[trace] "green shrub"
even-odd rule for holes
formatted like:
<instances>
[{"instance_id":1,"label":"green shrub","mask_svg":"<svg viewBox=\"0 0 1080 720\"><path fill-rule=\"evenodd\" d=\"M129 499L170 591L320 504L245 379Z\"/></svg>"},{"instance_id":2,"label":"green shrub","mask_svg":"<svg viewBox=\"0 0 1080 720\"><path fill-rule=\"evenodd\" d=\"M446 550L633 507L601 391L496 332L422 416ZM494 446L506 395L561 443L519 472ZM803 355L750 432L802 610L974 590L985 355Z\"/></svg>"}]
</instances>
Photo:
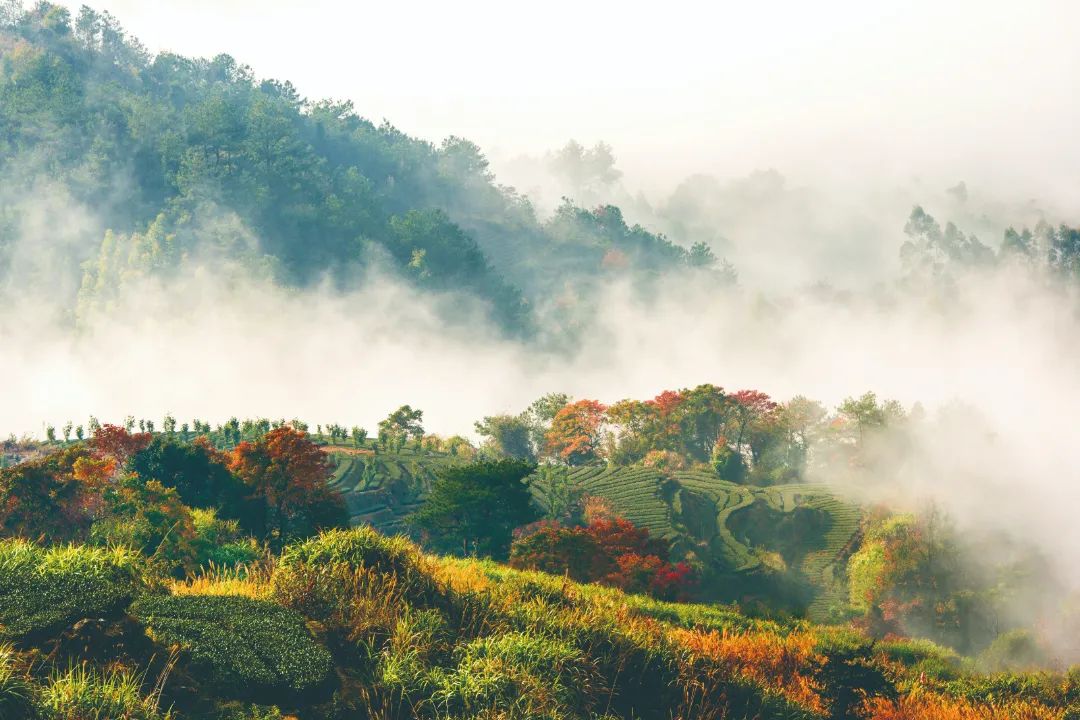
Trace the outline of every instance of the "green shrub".
<instances>
[{"instance_id":1,"label":"green shrub","mask_svg":"<svg viewBox=\"0 0 1080 720\"><path fill-rule=\"evenodd\" d=\"M20 540L0 541L0 638L12 640L33 639L62 630L81 618L107 616L122 612L141 585L142 558L136 552L122 548L104 549L75 546L60 546L46 549Z\"/></svg>"},{"instance_id":2,"label":"green shrub","mask_svg":"<svg viewBox=\"0 0 1080 720\"><path fill-rule=\"evenodd\" d=\"M219 518L215 509L192 509L192 517L195 535L196 561L199 566L234 567L255 562L263 553L255 539L244 536L238 521Z\"/></svg>"},{"instance_id":3,"label":"green shrub","mask_svg":"<svg viewBox=\"0 0 1080 720\"><path fill-rule=\"evenodd\" d=\"M510 633L473 640L456 651L457 666L449 672L436 668L431 678L434 689L427 703L439 712L476 712L482 710L500 710L521 718L562 717L565 710L575 717L586 710L586 700L592 687L588 663L580 651L566 643L545 637L520 633Z\"/></svg>"},{"instance_id":4,"label":"green shrub","mask_svg":"<svg viewBox=\"0 0 1080 720\"><path fill-rule=\"evenodd\" d=\"M254 698L268 692L273 697L315 693L325 690L333 670L332 661L328 652L311 638L301 614L270 602L239 596L184 595L180 596L150 596L142 598L133 605L131 611L147 628L148 633L157 641L168 646L178 646L189 655L193 667L213 681L223 692L232 696Z\"/></svg>"},{"instance_id":5,"label":"green shrub","mask_svg":"<svg viewBox=\"0 0 1080 720\"><path fill-rule=\"evenodd\" d=\"M926 659L939 659L951 662L959 662L959 657L955 651L941 646L930 640L912 638L906 639L890 640L877 642L874 647L876 651L883 654L890 660L908 665L913 665Z\"/></svg>"},{"instance_id":6,"label":"green shrub","mask_svg":"<svg viewBox=\"0 0 1080 720\"><path fill-rule=\"evenodd\" d=\"M427 571L423 555L411 541L401 536L385 536L367 525L347 530L332 530L324 532L317 537L285 548L278 566L283 573L302 566L317 570L334 568L365 569L382 574L393 574L400 589L407 592L415 602L422 604L441 600L443 593Z\"/></svg>"},{"instance_id":7,"label":"green shrub","mask_svg":"<svg viewBox=\"0 0 1080 720\"><path fill-rule=\"evenodd\" d=\"M85 666L80 666L54 676L42 692L40 702L41 714L49 720L170 720L172 713L160 711L157 694L142 695L142 680L128 672L114 671L100 673Z\"/></svg>"},{"instance_id":8,"label":"green shrub","mask_svg":"<svg viewBox=\"0 0 1080 720\"><path fill-rule=\"evenodd\" d=\"M366 567L385 572L405 573L414 570L419 556L418 550L407 538L386 536L367 526L345 530L332 530L324 532L315 538L287 547L281 557L281 564L302 563L314 566L322 566L334 564L345 564L355 567Z\"/></svg>"},{"instance_id":9,"label":"green shrub","mask_svg":"<svg viewBox=\"0 0 1080 720\"><path fill-rule=\"evenodd\" d=\"M250 564L258 560L264 554L254 540L232 542L217 546L206 547L199 555L199 564L203 567L233 568L242 565Z\"/></svg>"},{"instance_id":10,"label":"green shrub","mask_svg":"<svg viewBox=\"0 0 1080 720\"><path fill-rule=\"evenodd\" d=\"M1037 638L1028 630L1014 630L999 635L978 657L978 663L986 672L999 672L1016 669L1031 669L1048 665L1050 661L1049 653L1039 642Z\"/></svg>"}]
</instances>

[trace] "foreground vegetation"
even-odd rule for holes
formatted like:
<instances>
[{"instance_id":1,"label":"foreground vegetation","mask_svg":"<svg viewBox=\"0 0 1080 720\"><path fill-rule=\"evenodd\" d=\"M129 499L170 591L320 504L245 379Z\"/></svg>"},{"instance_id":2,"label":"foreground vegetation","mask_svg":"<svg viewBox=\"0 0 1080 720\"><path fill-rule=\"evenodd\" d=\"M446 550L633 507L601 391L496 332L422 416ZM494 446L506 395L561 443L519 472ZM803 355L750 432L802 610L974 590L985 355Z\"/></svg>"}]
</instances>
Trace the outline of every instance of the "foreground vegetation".
<instances>
[{"instance_id":1,"label":"foreground vegetation","mask_svg":"<svg viewBox=\"0 0 1080 720\"><path fill-rule=\"evenodd\" d=\"M542 573L513 570L494 562L427 555L409 541L360 528L326 533L244 566L197 572L179 580L160 576L138 554L77 546L40 548L20 540L0 543L0 593L19 592L22 602L0 605L5 644L0 656L0 712L4 717L81 718L274 718L292 714L306 718L880 718L1068 718L1080 711L1080 673L978 675L956 655L925 641L872 641L853 630L750 618L729 607L668 603Z\"/></svg>"}]
</instances>

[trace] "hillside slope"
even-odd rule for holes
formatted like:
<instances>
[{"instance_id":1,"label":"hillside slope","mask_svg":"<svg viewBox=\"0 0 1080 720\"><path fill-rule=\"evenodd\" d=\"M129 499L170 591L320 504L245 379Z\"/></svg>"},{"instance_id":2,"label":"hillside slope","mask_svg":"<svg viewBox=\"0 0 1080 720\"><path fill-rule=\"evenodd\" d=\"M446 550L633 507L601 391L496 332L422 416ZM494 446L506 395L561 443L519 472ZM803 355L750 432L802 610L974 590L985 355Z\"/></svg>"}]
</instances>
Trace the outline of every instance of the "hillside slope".
<instances>
[{"instance_id":1,"label":"hillside slope","mask_svg":"<svg viewBox=\"0 0 1080 720\"><path fill-rule=\"evenodd\" d=\"M42 549L17 540L0 542L0 629L7 644L0 651L0 708L6 717L51 719L90 718L251 720L292 716L313 720L366 717L388 720L430 719L664 720L770 718L789 720L959 718L966 720L1063 720L1080 710L1080 675L977 676L965 670L959 658L927 642L871 642L854 631L751 619L727 607L665 603L539 573L514 571L496 563L428 556L406 541L364 528L332 532L286 548L281 557L231 573L214 572L165 583L137 553L74 547Z\"/></svg>"}]
</instances>

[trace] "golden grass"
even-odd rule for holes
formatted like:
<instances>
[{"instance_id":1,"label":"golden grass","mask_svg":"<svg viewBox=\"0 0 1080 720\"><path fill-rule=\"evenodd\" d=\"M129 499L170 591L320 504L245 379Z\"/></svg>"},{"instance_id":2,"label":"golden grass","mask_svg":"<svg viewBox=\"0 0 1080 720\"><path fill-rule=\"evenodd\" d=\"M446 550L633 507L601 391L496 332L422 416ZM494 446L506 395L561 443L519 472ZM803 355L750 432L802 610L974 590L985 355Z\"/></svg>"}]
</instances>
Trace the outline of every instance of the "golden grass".
<instances>
[{"instance_id":1,"label":"golden grass","mask_svg":"<svg viewBox=\"0 0 1080 720\"><path fill-rule=\"evenodd\" d=\"M811 675L825 660L815 652L815 639L811 634L799 632L786 635L764 632L699 631L674 628L667 631L667 636L683 653L683 660L701 673L703 660L709 664L709 675L737 674L778 690L785 698L799 705L817 712L824 712L825 708L819 693L821 688Z\"/></svg>"},{"instance_id":2,"label":"golden grass","mask_svg":"<svg viewBox=\"0 0 1080 720\"><path fill-rule=\"evenodd\" d=\"M1065 710L1052 709L1034 701L1015 700L988 704L976 704L962 699L950 698L916 688L894 702L880 697L867 700L863 708L865 720L1062 720L1065 716Z\"/></svg>"},{"instance_id":3,"label":"golden grass","mask_svg":"<svg viewBox=\"0 0 1080 720\"><path fill-rule=\"evenodd\" d=\"M235 568L211 566L182 581L176 580L169 583L169 592L174 595L207 595L240 596L258 600L270 598L272 588L270 583L271 569L264 564L258 563L250 565L242 565Z\"/></svg>"}]
</instances>

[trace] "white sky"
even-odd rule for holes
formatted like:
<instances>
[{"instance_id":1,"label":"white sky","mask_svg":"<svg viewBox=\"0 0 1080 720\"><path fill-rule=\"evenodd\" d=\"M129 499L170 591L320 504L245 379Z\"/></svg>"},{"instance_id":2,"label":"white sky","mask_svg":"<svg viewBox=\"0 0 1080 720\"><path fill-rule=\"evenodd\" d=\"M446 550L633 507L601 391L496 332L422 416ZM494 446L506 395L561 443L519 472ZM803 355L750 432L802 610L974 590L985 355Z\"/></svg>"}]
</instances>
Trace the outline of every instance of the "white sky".
<instances>
[{"instance_id":1,"label":"white sky","mask_svg":"<svg viewBox=\"0 0 1080 720\"><path fill-rule=\"evenodd\" d=\"M1080 95L1075 90L1080 74L1080 4L1069 0L967 1L933 0L852 0L646 3L555 0L531 4L492 0L356 2L257 0L98 0L93 6L110 11L149 47L205 56L225 52L252 66L258 76L291 79L307 97L351 98L362 114L376 121L386 118L405 131L434 140L456 133L477 141L494 158L547 151L573 137L585 143L610 141L633 186L662 190L689 172L711 172L724 178L771 166L797 178L820 177L861 182L868 176L885 185L918 177L974 182L1032 195L1071 197L1080 192Z\"/></svg>"}]
</instances>

